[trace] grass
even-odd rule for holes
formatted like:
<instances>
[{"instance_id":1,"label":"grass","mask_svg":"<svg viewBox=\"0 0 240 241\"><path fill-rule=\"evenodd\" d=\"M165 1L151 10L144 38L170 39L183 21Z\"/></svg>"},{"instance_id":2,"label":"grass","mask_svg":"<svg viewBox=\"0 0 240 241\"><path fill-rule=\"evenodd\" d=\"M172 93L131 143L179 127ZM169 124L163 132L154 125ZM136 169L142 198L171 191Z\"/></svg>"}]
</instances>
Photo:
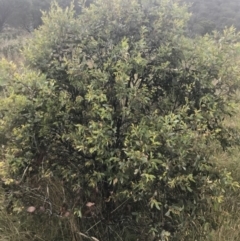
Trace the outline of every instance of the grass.
<instances>
[{"instance_id":1,"label":"grass","mask_svg":"<svg viewBox=\"0 0 240 241\"><path fill-rule=\"evenodd\" d=\"M226 195L224 202L220 205L221 210L221 214L219 218L219 223L220 225L217 230L211 232L207 241L239 241L240 239L240 189L235 190L226 190ZM231 174L234 180L238 181L240 183L240 147L235 147L225 152L217 150L214 156L215 162L219 168L223 169L227 169ZM230 117L224 122L227 127L232 127L240 129L240 121L239 123L240 115L240 103L236 107L235 112L236 112L234 116ZM238 102L240 99L240 93L237 93L236 98L237 96Z\"/></svg>"},{"instance_id":2,"label":"grass","mask_svg":"<svg viewBox=\"0 0 240 241\"><path fill-rule=\"evenodd\" d=\"M226 196L224 201L221 205L221 215L219 219L220 224L219 228L211 233L209 237L208 241L240 241L240 215L239 217L240 210L240 190L226 190ZM239 150L236 148L232 149L230 153L225 153L220 156L216 157L218 160L220 166L227 168L227 170L231 172L234 179L240 182L240 177Z\"/></svg>"},{"instance_id":3,"label":"grass","mask_svg":"<svg viewBox=\"0 0 240 241\"><path fill-rule=\"evenodd\" d=\"M16 29L6 28L0 35L0 58L5 58L10 61L14 61L15 63L19 63L22 61L21 50L22 46L27 42L27 40L30 36L30 34L24 31L23 31Z\"/></svg>"}]
</instances>

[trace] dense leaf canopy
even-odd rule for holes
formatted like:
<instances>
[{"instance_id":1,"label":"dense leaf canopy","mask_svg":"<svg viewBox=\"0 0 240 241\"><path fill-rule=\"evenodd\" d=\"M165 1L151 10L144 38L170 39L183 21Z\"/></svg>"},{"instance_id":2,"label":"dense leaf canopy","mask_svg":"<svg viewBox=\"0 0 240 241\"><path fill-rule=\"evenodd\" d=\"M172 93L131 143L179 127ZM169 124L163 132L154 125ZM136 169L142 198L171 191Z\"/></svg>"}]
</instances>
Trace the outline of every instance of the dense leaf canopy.
<instances>
[{"instance_id":1,"label":"dense leaf canopy","mask_svg":"<svg viewBox=\"0 0 240 241\"><path fill-rule=\"evenodd\" d=\"M205 231L201 228L207 223L210 227L214 223L211 213L213 203L217 203L222 197L224 190L231 181L230 177L217 171L211 161L212 154L209 144L215 142L221 144L224 148L231 144L232 134L222 126L223 117L231 112L231 100L239 80L238 57L238 35L233 28L224 31L224 33L190 39L185 36L189 15L185 6L181 6L169 0L144 1L132 0L117 0L113 1L97 0L76 17L72 7L63 10L54 3L50 12L43 15L43 25L37 30L24 51L27 67L17 68L11 63L1 62L2 69L7 69L1 78L0 134L6 161L9 165L11 177L18 184L12 187L22 191L22 203L38 207L43 201L50 213L55 215L62 202L66 202L73 213L78 217L75 221L82 231L103 240L169 240L194 240L191 230L199 229L199 236ZM57 183L62 186L57 191L53 183Z\"/></svg>"}]
</instances>

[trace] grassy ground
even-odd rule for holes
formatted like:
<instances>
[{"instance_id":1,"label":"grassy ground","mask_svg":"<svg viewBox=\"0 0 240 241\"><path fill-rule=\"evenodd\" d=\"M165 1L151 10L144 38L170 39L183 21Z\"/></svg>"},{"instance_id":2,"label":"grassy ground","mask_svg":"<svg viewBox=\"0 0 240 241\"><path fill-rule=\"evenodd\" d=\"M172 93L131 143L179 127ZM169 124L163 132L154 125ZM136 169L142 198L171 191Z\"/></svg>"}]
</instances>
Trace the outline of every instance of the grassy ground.
<instances>
[{"instance_id":1,"label":"grassy ground","mask_svg":"<svg viewBox=\"0 0 240 241\"><path fill-rule=\"evenodd\" d=\"M226 197L224 201L221 205L221 215L219 221L220 227L216 230L211 233L209 237L208 241L240 241L240 214L239 216L240 210L240 190L226 190ZM240 167L239 158L240 154L238 149L232 149L230 153L226 153L216 157L218 160L219 164L227 168L231 172L234 179L240 182Z\"/></svg>"},{"instance_id":2,"label":"grassy ground","mask_svg":"<svg viewBox=\"0 0 240 241\"><path fill-rule=\"evenodd\" d=\"M219 224L220 224L219 228L211 233L207 241L239 241L240 239L240 190L226 190L226 197L224 201L221 206L221 215L219 219ZM215 161L220 168L226 168L232 175L234 179L240 183L240 147L235 147L237 148L232 148L226 152L216 151L214 157ZM240 128L240 104L238 104L236 108L236 114L230 118L225 121L226 126L235 127ZM240 101L240 93L238 93L237 96Z\"/></svg>"}]
</instances>

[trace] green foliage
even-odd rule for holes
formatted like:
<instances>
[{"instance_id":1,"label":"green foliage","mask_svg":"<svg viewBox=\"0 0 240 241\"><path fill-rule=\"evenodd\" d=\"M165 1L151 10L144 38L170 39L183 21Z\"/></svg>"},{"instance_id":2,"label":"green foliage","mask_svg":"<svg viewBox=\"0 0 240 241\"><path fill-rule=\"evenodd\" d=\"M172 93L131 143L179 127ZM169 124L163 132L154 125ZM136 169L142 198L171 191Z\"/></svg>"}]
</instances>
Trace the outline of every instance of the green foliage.
<instances>
[{"instance_id":1,"label":"green foliage","mask_svg":"<svg viewBox=\"0 0 240 241\"><path fill-rule=\"evenodd\" d=\"M232 113L232 96L238 85L239 77L237 43L239 36L232 28L213 35L189 39L185 37L185 27L189 18L186 8L168 0L143 1L141 5L139 0L116 0L112 2L105 0L98 0L76 17L72 6L63 10L54 3L50 12L43 15L43 25L38 29L23 52L29 67L17 70L4 62L0 63L4 69L11 68L14 73L12 79L8 75L9 71L2 72L10 81L3 85L0 110L1 118L1 142L11 178L18 184L11 188L16 189L25 194L13 200L21 200L24 205L40 206L43 202L51 214L57 216L61 202L68 202L71 212L76 215L74 230L78 235L80 231L101 240L200 240L216 223L214 216L214 207L222 201L225 189L237 185L228 173L217 170L212 161L212 152L209 147L211 143L218 142L225 148L235 142L230 130L224 128L223 123L224 116ZM63 193L55 192L51 180L59 180Z\"/></svg>"}]
</instances>

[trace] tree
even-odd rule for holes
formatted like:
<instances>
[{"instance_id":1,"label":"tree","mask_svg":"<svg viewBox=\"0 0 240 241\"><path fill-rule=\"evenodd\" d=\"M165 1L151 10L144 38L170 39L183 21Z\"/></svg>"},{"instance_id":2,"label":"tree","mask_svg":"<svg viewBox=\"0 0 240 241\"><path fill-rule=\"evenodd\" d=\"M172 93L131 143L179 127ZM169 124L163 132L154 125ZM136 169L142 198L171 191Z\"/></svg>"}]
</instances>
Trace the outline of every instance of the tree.
<instances>
[{"instance_id":1,"label":"tree","mask_svg":"<svg viewBox=\"0 0 240 241\"><path fill-rule=\"evenodd\" d=\"M40 26L42 22L41 21L42 11L48 11L50 7L51 1L43 0L45 1L33 0L21 0L23 1L18 1L18 3L16 7L16 10L9 22L10 25L14 27L21 28L28 31L28 32L32 32L32 31Z\"/></svg>"},{"instance_id":2,"label":"tree","mask_svg":"<svg viewBox=\"0 0 240 241\"><path fill-rule=\"evenodd\" d=\"M16 69L7 86L3 86L4 93L1 100L0 112L2 117L0 130L4 146L3 150L13 184L9 187L21 193L14 200L21 200L24 205L31 205L33 211L42 206L52 214L66 216L68 209L75 214L74 224L70 233L74 235L87 235L103 240L195 240L206 234L206 226L213 227L215 223L213 205L221 201L226 187L237 185L227 173L217 170L211 160L212 154L211 143L220 143L224 148L231 144L232 133L222 126L223 117L231 112L232 96L238 85L239 77L237 43L239 36L232 28L223 33L191 39L184 36L189 15L185 6L181 6L169 0L144 1L134 0L130 1L124 0L97 0L88 7L83 7L81 14L75 18L73 7L63 10L54 3L50 12L43 15L43 25L37 30L24 51L27 66L31 68Z\"/></svg>"},{"instance_id":3,"label":"tree","mask_svg":"<svg viewBox=\"0 0 240 241\"><path fill-rule=\"evenodd\" d=\"M228 27L235 26L239 31L240 27L238 17L240 9L240 2L236 0L231 0L227 2L222 0L183 0L183 2L186 2L191 5L190 10L192 12L192 16L189 22L189 28L193 34L199 34L203 35L207 33L210 34L214 30L223 30L226 26Z\"/></svg>"},{"instance_id":4,"label":"tree","mask_svg":"<svg viewBox=\"0 0 240 241\"><path fill-rule=\"evenodd\" d=\"M0 32L2 31L5 24L9 25L9 26L17 28L21 28L30 32L39 27L42 23L41 21L42 11L48 11L51 5L51 1L45 0L8 0L0 0ZM71 4L72 0L57 0L58 4L63 8L67 7ZM81 7L78 1L73 1L74 5L75 11L79 12L81 11ZM91 1L85 1L87 3Z\"/></svg>"}]
</instances>

